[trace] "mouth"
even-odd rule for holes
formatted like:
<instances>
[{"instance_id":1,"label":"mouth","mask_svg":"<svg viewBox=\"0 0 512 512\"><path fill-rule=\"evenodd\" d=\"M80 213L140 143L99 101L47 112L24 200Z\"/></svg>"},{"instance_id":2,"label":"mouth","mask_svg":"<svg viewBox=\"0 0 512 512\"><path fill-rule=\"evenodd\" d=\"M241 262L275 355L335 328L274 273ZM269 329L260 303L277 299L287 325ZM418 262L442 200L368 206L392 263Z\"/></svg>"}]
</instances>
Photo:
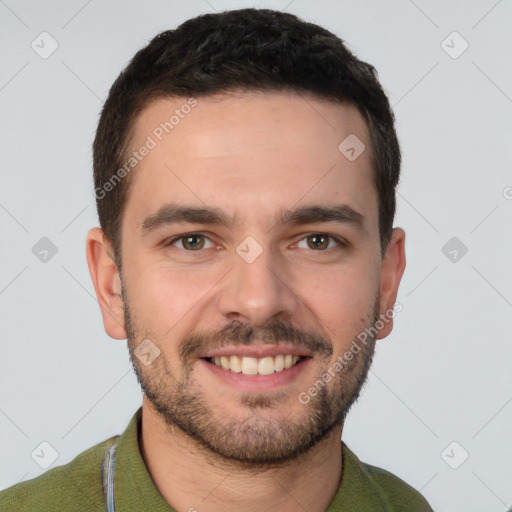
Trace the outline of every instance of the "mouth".
<instances>
[{"instance_id":1,"label":"mouth","mask_svg":"<svg viewBox=\"0 0 512 512\"><path fill-rule=\"evenodd\" d=\"M279 354L275 356L268 356L259 358L253 357L248 357L233 355L210 357L202 358L207 362L220 367L224 370L235 373L241 373L245 375L270 375L282 372L298 364L305 359L307 359L307 356L298 356L290 354Z\"/></svg>"},{"instance_id":2,"label":"mouth","mask_svg":"<svg viewBox=\"0 0 512 512\"><path fill-rule=\"evenodd\" d=\"M209 357L201 358L209 363L228 371L236 374L253 375L258 375L265 376L283 372L301 363L306 359L310 359L310 356L301 356L289 354L279 354L274 356L268 356L260 358L232 355Z\"/></svg>"},{"instance_id":3,"label":"mouth","mask_svg":"<svg viewBox=\"0 0 512 512\"><path fill-rule=\"evenodd\" d=\"M199 365L221 385L230 387L238 392L270 392L280 390L292 385L296 386L308 380L312 370L313 356L285 354L267 355L258 358L247 356L226 354L222 356L206 356L198 359Z\"/></svg>"}]
</instances>

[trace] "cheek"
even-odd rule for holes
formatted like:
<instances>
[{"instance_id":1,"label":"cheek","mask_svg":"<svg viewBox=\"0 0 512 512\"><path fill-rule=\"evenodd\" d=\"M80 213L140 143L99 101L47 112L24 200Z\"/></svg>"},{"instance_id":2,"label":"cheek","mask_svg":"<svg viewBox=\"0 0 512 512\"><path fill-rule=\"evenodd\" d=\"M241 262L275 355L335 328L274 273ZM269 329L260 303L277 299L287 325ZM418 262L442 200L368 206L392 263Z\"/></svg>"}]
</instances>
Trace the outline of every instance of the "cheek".
<instances>
[{"instance_id":1,"label":"cheek","mask_svg":"<svg viewBox=\"0 0 512 512\"><path fill-rule=\"evenodd\" d=\"M207 300L205 293L213 287L218 278L210 272L197 272L186 269L171 268L167 265L149 263L145 265L141 264L130 267L131 279L130 307L137 312L138 319L156 331L166 332L188 314L192 314L194 310L200 307L201 300Z\"/></svg>"},{"instance_id":2,"label":"cheek","mask_svg":"<svg viewBox=\"0 0 512 512\"><path fill-rule=\"evenodd\" d=\"M301 295L308 306L318 317L333 342L337 339L350 341L373 320L373 312L378 293L378 273L367 266L364 268L352 267L342 268L336 270L332 268L325 272L316 272L309 281L314 284L305 286L303 282ZM300 279L304 282L304 275Z\"/></svg>"}]
</instances>

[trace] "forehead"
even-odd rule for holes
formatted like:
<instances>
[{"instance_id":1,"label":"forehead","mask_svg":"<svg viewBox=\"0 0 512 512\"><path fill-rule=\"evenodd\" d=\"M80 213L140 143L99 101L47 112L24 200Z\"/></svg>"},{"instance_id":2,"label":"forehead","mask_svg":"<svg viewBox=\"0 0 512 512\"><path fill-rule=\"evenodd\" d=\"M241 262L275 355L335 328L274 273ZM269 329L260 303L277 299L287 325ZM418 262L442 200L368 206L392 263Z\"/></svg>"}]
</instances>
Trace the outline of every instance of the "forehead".
<instances>
[{"instance_id":1,"label":"forehead","mask_svg":"<svg viewBox=\"0 0 512 512\"><path fill-rule=\"evenodd\" d=\"M319 99L313 96L281 92L271 93L252 92L233 95L216 95L192 100L188 98L168 98L155 100L144 109L135 123L131 151L149 148L132 171L126 216L141 221L167 203L175 202L220 208L245 223L268 222L274 222L276 213L302 202L310 204L345 203L357 210L365 210L365 216L376 221L377 201L371 162L371 146L366 122L354 106ZM347 139L357 152L365 150L353 161L343 153Z\"/></svg>"}]
</instances>

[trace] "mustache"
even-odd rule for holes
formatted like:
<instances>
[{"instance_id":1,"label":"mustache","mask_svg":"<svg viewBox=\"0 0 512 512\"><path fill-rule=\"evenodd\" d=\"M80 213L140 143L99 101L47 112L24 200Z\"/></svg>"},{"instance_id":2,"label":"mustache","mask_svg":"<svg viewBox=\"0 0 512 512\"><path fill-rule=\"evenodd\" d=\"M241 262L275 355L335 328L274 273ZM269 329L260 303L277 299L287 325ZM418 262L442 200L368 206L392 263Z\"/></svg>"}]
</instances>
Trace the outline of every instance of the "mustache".
<instances>
[{"instance_id":1,"label":"mustache","mask_svg":"<svg viewBox=\"0 0 512 512\"><path fill-rule=\"evenodd\" d=\"M281 342L291 343L297 348L306 350L314 354L329 356L333 354L332 343L316 330L304 331L284 321L278 321L261 328L256 328L235 320L220 330L211 334L210 333L196 332L185 338L179 349L179 355L182 363L195 359L202 352L208 349L219 349L229 345L249 345L257 340L270 344L277 344Z\"/></svg>"}]
</instances>

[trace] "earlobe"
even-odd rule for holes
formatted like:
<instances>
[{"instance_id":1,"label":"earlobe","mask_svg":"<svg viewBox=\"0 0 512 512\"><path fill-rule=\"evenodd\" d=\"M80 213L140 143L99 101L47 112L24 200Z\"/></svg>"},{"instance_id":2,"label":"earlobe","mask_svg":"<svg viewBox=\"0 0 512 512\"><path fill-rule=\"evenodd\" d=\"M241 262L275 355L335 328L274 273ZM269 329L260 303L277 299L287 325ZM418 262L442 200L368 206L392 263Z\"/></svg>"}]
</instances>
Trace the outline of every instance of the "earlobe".
<instances>
[{"instance_id":1,"label":"earlobe","mask_svg":"<svg viewBox=\"0 0 512 512\"><path fill-rule=\"evenodd\" d=\"M89 270L93 283L103 319L104 326L105 330L110 337L117 339L126 339L126 333L124 325L124 305L121 292L121 282L118 269L113 257L111 245L100 228L93 228L87 233L86 244L86 253Z\"/></svg>"},{"instance_id":2,"label":"earlobe","mask_svg":"<svg viewBox=\"0 0 512 512\"><path fill-rule=\"evenodd\" d=\"M392 332L393 324L394 308L400 282L406 265L405 248L405 232L400 228L395 228L392 232L391 238L382 261L381 267L380 290L380 316L384 325L379 331L376 339L381 339L386 337Z\"/></svg>"}]
</instances>

